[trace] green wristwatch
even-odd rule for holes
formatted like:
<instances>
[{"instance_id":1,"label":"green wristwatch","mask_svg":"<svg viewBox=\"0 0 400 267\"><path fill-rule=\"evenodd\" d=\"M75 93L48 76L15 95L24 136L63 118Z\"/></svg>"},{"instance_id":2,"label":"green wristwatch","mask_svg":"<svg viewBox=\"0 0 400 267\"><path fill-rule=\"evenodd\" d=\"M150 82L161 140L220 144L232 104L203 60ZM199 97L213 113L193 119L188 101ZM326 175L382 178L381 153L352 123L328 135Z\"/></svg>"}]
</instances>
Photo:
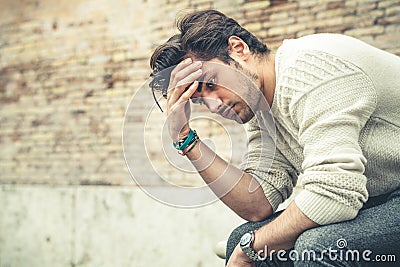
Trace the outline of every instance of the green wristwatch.
<instances>
[{"instance_id":1,"label":"green wristwatch","mask_svg":"<svg viewBox=\"0 0 400 267\"><path fill-rule=\"evenodd\" d=\"M259 259L258 254L254 251L252 247L254 240L254 231L250 231L250 232L244 234L241 238L239 243L240 247L245 254L252 260L255 261L259 261Z\"/></svg>"}]
</instances>

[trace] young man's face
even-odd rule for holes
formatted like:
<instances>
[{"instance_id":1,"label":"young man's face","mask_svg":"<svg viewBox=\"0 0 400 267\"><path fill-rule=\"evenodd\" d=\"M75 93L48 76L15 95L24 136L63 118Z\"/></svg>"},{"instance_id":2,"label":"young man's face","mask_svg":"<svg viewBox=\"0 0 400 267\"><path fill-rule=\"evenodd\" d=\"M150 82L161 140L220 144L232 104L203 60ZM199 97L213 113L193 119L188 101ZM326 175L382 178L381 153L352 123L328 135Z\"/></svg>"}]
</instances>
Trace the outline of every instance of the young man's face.
<instances>
[{"instance_id":1,"label":"young man's face","mask_svg":"<svg viewBox=\"0 0 400 267\"><path fill-rule=\"evenodd\" d=\"M239 123L246 123L254 116L254 112L258 109L259 103L263 96L261 92L258 88L260 86L258 76L246 69L241 66L238 67L234 62L227 64L218 59L214 59L202 63L202 75L199 81L202 82L197 90L191 97L193 103L205 104L210 111L218 114L228 119L234 120Z\"/></svg>"}]
</instances>

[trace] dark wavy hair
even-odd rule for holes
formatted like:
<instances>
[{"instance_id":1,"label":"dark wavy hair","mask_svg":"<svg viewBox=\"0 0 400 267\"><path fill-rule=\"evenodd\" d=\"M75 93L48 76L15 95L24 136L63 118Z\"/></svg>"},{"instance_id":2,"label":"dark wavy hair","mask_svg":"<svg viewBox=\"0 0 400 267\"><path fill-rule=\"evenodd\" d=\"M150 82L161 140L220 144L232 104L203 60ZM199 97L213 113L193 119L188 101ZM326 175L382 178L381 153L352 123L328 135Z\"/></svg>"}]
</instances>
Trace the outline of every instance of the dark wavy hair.
<instances>
[{"instance_id":1,"label":"dark wavy hair","mask_svg":"<svg viewBox=\"0 0 400 267\"><path fill-rule=\"evenodd\" d=\"M166 97L172 67L176 65L184 59L188 57L194 57L199 60L206 61L216 58L226 63L230 63L233 59L229 56L228 45L228 40L230 36L236 36L242 39L248 45L251 52L255 54L268 54L271 50L264 44L248 31L242 27L233 19L216 10L204 10L190 13L177 20L176 25L180 33L173 36L166 42L156 48L151 57L150 64L152 71L150 75L152 78L150 85L152 89L154 99L160 108L154 93L155 91L159 91Z\"/></svg>"}]
</instances>

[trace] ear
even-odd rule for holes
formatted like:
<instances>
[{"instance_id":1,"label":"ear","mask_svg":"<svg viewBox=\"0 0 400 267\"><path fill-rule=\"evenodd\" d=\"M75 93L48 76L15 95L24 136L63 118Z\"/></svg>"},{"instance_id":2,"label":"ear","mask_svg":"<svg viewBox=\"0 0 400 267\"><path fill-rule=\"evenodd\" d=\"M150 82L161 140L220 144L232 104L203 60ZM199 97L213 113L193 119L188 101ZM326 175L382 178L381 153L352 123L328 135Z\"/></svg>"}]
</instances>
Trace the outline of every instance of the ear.
<instances>
[{"instance_id":1,"label":"ear","mask_svg":"<svg viewBox=\"0 0 400 267\"><path fill-rule=\"evenodd\" d=\"M229 55L233 58L239 58L243 60L243 61L247 61L247 60L251 54L249 47L242 39L236 36L230 36L228 39L228 43Z\"/></svg>"}]
</instances>

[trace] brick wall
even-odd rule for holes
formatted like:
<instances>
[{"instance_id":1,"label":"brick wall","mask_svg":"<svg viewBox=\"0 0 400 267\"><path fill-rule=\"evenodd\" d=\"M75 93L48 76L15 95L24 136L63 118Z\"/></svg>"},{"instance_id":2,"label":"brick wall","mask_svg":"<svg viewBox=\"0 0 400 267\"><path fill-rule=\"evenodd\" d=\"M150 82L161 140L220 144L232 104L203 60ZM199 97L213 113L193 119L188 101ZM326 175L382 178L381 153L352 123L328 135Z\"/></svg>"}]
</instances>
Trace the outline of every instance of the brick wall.
<instances>
[{"instance_id":1,"label":"brick wall","mask_svg":"<svg viewBox=\"0 0 400 267\"><path fill-rule=\"evenodd\" d=\"M177 13L185 9L215 8L235 18L275 50L284 38L292 38L319 32L329 32L342 33L357 37L387 51L400 55L400 0L366 1L357 0L341 1L314 0L300 1L191 0L183 1L170 0L114 1L82 0L63 1L40 0L32 1L24 0L14 1L0 0L0 183L59 184L128 184L132 183L125 165L121 140L124 112L132 97L149 75L148 61L153 48L175 32L173 22ZM218 150L229 159L231 146L218 137L224 130L211 122L198 122L199 131L202 137L212 137ZM182 175L170 168L164 159L157 156L158 146L154 144L148 147L153 160L163 173L168 173L173 181L183 184L197 184L190 176ZM227 122L226 127L234 143L244 143L243 135ZM143 126L144 118L138 118L130 125L139 129ZM232 162L238 163L240 158L239 152L232 156ZM148 158L141 154L134 159L140 162ZM157 135L160 131L154 126L149 134ZM245 146L239 146L238 150L243 150Z\"/></svg>"},{"instance_id":2,"label":"brick wall","mask_svg":"<svg viewBox=\"0 0 400 267\"><path fill-rule=\"evenodd\" d=\"M400 33L400 1L396 0L376 1L371 0L339 1L323 1L319 0L293 1L281 1L272 1L267 8L268 1L248 1L249 3L243 5L243 25L253 32L273 48L278 47L281 42L282 38L295 38L310 34L325 32L340 33L356 37L380 48L395 54L400 55L400 47L399 43ZM248 4L249 8L245 8Z\"/></svg>"}]
</instances>

